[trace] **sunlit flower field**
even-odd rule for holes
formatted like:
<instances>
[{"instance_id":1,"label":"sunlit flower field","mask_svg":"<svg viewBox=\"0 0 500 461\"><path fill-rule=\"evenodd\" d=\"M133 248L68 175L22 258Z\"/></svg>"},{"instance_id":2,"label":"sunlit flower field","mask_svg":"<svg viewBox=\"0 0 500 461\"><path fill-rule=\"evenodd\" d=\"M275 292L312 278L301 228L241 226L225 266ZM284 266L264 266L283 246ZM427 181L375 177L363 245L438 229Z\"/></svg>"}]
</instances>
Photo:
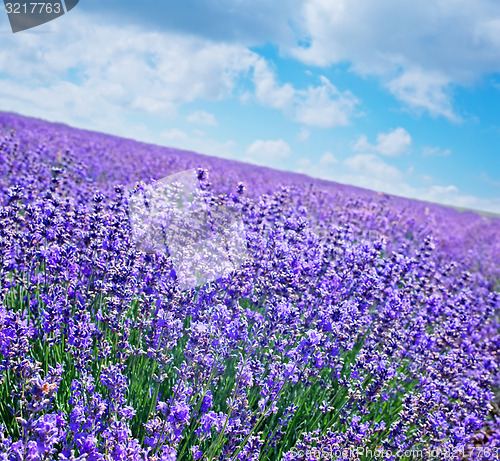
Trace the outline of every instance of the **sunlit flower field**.
<instances>
[{"instance_id":1,"label":"sunlit flower field","mask_svg":"<svg viewBox=\"0 0 500 461\"><path fill-rule=\"evenodd\" d=\"M0 114L0 460L88 460L253 460L500 459L499 365L500 361L500 219L404 199L291 174L89 132L9 114ZM193 168L210 207L230 206L239 212L245 228L247 258L236 270L200 286L182 290L169 252L146 253L133 240L129 216L130 185L144 183Z\"/></svg>"}]
</instances>

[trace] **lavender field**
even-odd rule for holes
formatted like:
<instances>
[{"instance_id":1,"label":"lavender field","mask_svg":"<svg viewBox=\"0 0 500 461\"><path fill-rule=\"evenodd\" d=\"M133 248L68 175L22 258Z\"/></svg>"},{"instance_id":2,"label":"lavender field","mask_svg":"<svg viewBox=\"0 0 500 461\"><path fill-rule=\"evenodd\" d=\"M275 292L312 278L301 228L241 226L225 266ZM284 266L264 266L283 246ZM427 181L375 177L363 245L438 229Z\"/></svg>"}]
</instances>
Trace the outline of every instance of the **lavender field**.
<instances>
[{"instance_id":1,"label":"lavender field","mask_svg":"<svg viewBox=\"0 0 500 461\"><path fill-rule=\"evenodd\" d=\"M0 112L0 460L84 460L294 460L500 459L500 219L249 165L85 131ZM181 290L170 253L145 253L134 243L129 220L130 185L154 180L195 167L201 187L211 207L232 206L244 220L247 258L236 270L199 287Z\"/></svg>"}]
</instances>

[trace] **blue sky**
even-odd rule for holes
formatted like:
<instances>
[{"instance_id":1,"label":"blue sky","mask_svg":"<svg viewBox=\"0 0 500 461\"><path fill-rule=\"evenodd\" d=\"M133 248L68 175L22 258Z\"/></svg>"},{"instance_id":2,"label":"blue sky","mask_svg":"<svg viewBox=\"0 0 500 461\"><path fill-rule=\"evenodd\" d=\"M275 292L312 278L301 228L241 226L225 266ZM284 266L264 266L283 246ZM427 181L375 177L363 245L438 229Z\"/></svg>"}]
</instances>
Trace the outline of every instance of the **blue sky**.
<instances>
[{"instance_id":1,"label":"blue sky","mask_svg":"<svg viewBox=\"0 0 500 461\"><path fill-rule=\"evenodd\" d=\"M0 109L155 143L277 168L404 196L500 213L500 3L495 0L439 0L432 2L348 0L194 0L176 1L80 0L78 6L61 18L30 30L12 35L6 13L0 14Z\"/></svg>"}]
</instances>

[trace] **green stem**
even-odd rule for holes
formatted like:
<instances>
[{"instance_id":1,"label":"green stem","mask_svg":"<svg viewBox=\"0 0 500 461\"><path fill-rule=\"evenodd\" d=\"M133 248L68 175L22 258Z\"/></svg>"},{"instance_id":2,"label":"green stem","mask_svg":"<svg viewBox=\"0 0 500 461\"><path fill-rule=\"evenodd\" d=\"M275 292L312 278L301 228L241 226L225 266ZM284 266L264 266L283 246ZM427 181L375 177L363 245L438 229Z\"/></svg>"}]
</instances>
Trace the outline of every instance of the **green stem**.
<instances>
[{"instance_id":1,"label":"green stem","mask_svg":"<svg viewBox=\"0 0 500 461\"><path fill-rule=\"evenodd\" d=\"M234 401L236 396L237 389L238 389L241 378L242 372L246 364L247 358L245 358L244 364L241 368L236 385L233 389L235 390L232 394L231 402L229 408L229 415L226 417L223 429L221 431L215 443L211 445L207 454L211 454L210 455L209 461L212 461L214 455L216 454L211 452L216 450L220 443L222 439L226 429L228 421L232 414Z\"/></svg>"}]
</instances>

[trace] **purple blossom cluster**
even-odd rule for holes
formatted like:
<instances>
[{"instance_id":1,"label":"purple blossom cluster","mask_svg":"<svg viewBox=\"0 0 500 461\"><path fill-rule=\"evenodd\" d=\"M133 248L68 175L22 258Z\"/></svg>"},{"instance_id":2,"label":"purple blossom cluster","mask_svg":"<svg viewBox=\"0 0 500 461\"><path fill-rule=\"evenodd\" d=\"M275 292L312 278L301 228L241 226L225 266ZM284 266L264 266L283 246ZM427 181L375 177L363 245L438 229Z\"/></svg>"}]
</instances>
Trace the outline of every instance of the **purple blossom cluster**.
<instances>
[{"instance_id":1,"label":"purple blossom cluster","mask_svg":"<svg viewBox=\"0 0 500 461\"><path fill-rule=\"evenodd\" d=\"M0 114L0 459L7 461L82 460L310 460L306 453L358 448L383 449L388 453L419 448L463 451L478 459L493 459L472 448L488 447L491 455L500 442L499 388L500 384L500 219L409 200L289 174L107 136L9 114ZM181 289L170 253L146 253L135 245L130 227L128 183L153 180L194 167L210 207L237 209L245 225L248 258L232 272L195 289Z\"/></svg>"}]
</instances>

